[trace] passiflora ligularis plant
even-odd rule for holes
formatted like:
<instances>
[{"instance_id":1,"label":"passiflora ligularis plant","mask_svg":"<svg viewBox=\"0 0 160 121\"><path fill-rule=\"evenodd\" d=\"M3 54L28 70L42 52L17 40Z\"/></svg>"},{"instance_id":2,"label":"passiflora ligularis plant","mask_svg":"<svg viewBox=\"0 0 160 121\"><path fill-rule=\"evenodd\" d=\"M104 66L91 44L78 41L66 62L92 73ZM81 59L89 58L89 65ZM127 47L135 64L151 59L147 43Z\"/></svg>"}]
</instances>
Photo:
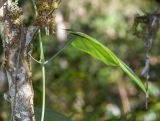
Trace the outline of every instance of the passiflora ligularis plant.
<instances>
[{"instance_id":1,"label":"passiflora ligularis plant","mask_svg":"<svg viewBox=\"0 0 160 121\"><path fill-rule=\"evenodd\" d=\"M45 73L46 69L45 66L57 56L66 47L71 43L73 46L90 55L105 63L106 65L121 68L140 88L143 92L147 94L147 91L144 85L138 76L120 59L108 48L95 39L83 33L79 32L75 32L70 30L66 30L73 38L60 50L48 60L45 60L44 49L41 35L41 31L44 30L47 35L52 35L55 31L56 24L55 19L56 18L55 13L59 6L61 1L59 0L47 0L43 1L39 0L38 1L30 0L8 0L2 3L1 12L0 20L2 24L1 31L1 36L3 44L3 62L2 66L7 76L8 83L9 87L8 91L4 96L7 101L11 103L12 113L11 120L16 121L32 121L36 120L35 117L34 106L33 102L34 96L32 84L32 60L40 64L42 72L43 88L42 108L41 121L44 121L45 111ZM32 41L38 36L39 40L40 56L40 60L36 60L31 54L32 46L33 48ZM70 121L66 118L64 119L54 119L57 121ZM147 69L143 69L145 74Z\"/></svg>"}]
</instances>

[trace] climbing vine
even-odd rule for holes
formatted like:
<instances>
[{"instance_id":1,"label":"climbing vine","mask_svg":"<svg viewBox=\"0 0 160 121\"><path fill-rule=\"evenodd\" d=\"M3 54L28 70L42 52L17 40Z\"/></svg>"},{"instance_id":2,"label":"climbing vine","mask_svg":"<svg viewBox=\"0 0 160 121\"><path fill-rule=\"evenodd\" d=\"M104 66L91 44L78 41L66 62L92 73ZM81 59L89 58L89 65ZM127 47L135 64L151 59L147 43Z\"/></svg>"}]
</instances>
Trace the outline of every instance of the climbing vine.
<instances>
[{"instance_id":1,"label":"climbing vine","mask_svg":"<svg viewBox=\"0 0 160 121\"><path fill-rule=\"evenodd\" d=\"M153 44L154 37L156 34L157 33L160 20L160 14L159 12L155 12L155 13L143 16L140 16L136 17L135 22L136 26L140 25L138 24L143 24L146 26L142 28L144 32L143 32L145 39L146 54L145 61L145 65L141 73L142 76L145 77L146 81L146 92L147 90L146 94L145 99L146 97L145 106L147 110L148 106L148 101L149 95L148 93L150 77L150 53L152 46L152 42Z\"/></svg>"}]
</instances>

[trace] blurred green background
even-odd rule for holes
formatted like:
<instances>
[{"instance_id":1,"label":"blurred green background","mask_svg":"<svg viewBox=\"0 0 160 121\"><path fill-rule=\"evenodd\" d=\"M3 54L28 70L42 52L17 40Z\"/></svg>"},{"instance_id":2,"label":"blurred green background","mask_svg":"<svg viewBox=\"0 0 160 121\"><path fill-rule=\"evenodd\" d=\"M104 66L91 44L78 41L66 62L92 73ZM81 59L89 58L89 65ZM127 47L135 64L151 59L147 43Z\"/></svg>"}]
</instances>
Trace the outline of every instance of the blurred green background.
<instances>
[{"instance_id":1,"label":"blurred green background","mask_svg":"<svg viewBox=\"0 0 160 121\"><path fill-rule=\"evenodd\" d=\"M145 95L120 69L108 67L99 61L80 51L74 48L70 45L51 63L47 65L46 78L46 107L50 110L62 113L73 121L160 121L160 81L159 77L160 73L160 41L159 43L160 36L160 32L158 32L154 40L151 55L151 66L149 88L152 90L149 98L149 106L148 110L145 110ZM56 20L57 26L56 33L50 36L43 35L43 40L45 48L46 60L59 50L69 38L67 38L67 33L62 29L72 29L83 32L99 40L114 52L120 58L128 64L139 76L145 64L145 56L146 50L144 46L144 39L145 33L141 30L135 34L133 25L135 16L139 14L147 13L151 13L159 9L160 5L153 0L79 0L63 0L57 13ZM39 64L33 63L33 83L35 95L35 107L41 108L42 88L41 73ZM10 113L10 106L3 98L4 89L0 93L0 121L7 121ZM38 40L34 40L33 45L33 56L38 59L39 57L39 49ZM2 54L2 45L0 51ZM142 79L145 84L145 80L142 77Z\"/></svg>"}]
</instances>

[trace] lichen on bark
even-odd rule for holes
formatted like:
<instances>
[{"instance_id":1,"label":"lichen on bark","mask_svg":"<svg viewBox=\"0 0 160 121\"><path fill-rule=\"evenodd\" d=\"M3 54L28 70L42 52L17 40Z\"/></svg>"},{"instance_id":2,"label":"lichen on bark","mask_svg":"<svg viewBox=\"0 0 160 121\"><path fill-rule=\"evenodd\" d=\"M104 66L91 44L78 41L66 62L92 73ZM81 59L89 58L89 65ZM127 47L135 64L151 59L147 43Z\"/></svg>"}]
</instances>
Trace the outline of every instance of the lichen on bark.
<instances>
[{"instance_id":1,"label":"lichen on bark","mask_svg":"<svg viewBox=\"0 0 160 121\"><path fill-rule=\"evenodd\" d=\"M12 120L15 121L33 121L35 120L34 111L33 101L34 93L32 87L32 70L31 59L28 53L31 49L31 40L32 40L35 33L36 33L37 29L35 26L29 25L31 26L26 26L17 21L23 16L20 16L21 10L15 3L9 3L11 4L6 4L1 8L1 12L3 12L4 13L0 16L1 18L2 25L1 30L1 36L3 44L3 67L7 76L8 86L9 86L8 90L9 91L4 94L5 99L11 103L12 113Z\"/></svg>"},{"instance_id":2,"label":"lichen on bark","mask_svg":"<svg viewBox=\"0 0 160 121\"><path fill-rule=\"evenodd\" d=\"M22 4L25 4L21 6L17 3L12 0L6 0L6 2L4 2L0 3L0 21L2 26L0 29L0 34L2 39L3 47L3 67L7 76L8 84L9 87L8 92L6 92L4 96L7 101L11 103L12 113L12 121L33 121L35 120L34 111L33 101L34 95L32 87L32 70L31 57L29 53L31 51L32 45L32 41L34 38L39 29L46 29L48 34L54 33L55 27L55 16L54 11L58 8L60 0L59 2L49 0L45 2L39 1L38 0L35 4L33 1L27 0ZM35 14L39 12L39 14Z\"/></svg>"}]
</instances>

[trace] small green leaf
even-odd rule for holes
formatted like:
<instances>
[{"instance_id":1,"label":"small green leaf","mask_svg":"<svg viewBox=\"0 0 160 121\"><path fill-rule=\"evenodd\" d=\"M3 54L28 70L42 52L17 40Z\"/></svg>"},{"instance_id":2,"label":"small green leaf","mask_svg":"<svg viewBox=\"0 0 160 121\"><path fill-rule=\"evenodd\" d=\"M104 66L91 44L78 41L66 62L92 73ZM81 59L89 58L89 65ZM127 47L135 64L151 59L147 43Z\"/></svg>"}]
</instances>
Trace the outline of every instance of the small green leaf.
<instances>
[{"instance_id":1,"label":"small green leaf","mask_svg":"<svg viewBox=\"0 0 160 121\"><path fill-rule=\"evenodd\" d=\"M116 66L121 68L135 83L146 93L146 90L144 85L135 73L122 61L110 50L95 39L83 33L70 31L71 34L77 37L73 39L72 45L77 48L84 52L85 52L98 59L105 63L107 65L112 66Z\"/></svg>"}]
</instances>

